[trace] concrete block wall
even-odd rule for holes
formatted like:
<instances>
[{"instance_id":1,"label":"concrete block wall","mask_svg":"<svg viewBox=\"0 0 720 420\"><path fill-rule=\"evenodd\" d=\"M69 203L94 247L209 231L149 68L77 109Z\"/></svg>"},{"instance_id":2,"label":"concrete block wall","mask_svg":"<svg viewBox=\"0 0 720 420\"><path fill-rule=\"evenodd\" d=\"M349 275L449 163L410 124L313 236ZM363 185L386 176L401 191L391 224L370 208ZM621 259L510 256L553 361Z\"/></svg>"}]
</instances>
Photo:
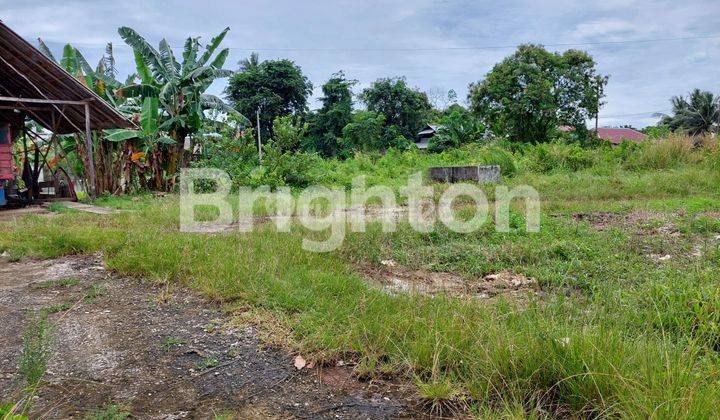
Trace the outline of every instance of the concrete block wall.
<instances>
[{"instance_id":1,"label":"concrete block wall","mask_svg":"<svg viewBox=\"0 0 720 420\"><path fill-rule=\"evenodd\" d=\"M453 183L467 181L482 183L499 183L501 171L499 165L480 165L478 166L446 167L433 167L429 169L429 176L432 181L439 182Z\"/></svg>"}]
</instances>

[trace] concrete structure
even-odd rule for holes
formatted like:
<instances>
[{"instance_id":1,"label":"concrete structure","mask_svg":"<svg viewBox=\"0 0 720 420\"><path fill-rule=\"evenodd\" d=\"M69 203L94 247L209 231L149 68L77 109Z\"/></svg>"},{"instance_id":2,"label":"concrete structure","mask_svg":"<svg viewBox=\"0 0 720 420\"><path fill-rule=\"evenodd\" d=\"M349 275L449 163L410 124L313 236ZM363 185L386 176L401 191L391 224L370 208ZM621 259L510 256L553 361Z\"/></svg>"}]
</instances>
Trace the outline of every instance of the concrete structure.
<instances>
[{"instance_id":1,"label":"concrete structure","mask_svg":"<svg viewBox=\"0 0 720 420\"><path fill-rule=\"evenodd\" d=\"M433 167L429 169L429 176L432 181L439 182L453 183L467 181L482 183L496 183L500 181L501 170L498 165L488 165L486 166L473 166L451 167Z\"/></svg>"}]
</instances>

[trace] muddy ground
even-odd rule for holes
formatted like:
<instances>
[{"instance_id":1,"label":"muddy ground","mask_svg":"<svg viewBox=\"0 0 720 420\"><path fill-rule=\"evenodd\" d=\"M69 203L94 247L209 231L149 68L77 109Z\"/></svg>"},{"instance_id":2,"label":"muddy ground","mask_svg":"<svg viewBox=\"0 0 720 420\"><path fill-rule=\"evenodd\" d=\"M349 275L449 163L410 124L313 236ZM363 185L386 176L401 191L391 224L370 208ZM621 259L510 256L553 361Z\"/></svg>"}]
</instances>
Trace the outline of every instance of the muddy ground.
<instances>
[{"instance_id":1,"label":"muddy ground","mask_svg":"<svg viewBox=\"0 0 720 420\"><path fill-rule=\"evenodd\" d=\"M138 418L172 419L185 418L211 418L219 414L231 413L238 418L393 418L422 416L421 412L414 410L413 393L407 384L383 381L361 382L353 378L349 367L329 367L297 370L294 364L294 355L285 350L265 346L252 326L230 329L228 320L220 309L189 290L168 290L163 286L120 277L105 270L100 257L78 257L47 261L0 262L0 402L17 401L22 381L17 370L23 347L23 333L31 319L41 311L54 308L49 320L54 324L52 348L47 371L32 410L32 418L82 418L92 411L116 405Z\"/></svg>"}]
</instances>

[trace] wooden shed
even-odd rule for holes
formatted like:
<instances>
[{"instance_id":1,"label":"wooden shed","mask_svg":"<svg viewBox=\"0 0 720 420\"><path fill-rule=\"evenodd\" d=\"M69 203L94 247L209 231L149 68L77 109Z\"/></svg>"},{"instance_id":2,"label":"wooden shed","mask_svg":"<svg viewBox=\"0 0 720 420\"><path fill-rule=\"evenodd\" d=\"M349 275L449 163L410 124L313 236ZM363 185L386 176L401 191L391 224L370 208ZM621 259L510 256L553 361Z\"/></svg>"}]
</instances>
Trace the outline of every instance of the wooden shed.
<instances>
[{"instance_id":1,"label":"wooden shed","mask_svg":"<svg viewBox=\"0 0 720 420\"><path fill-rule=\"evenodd\" d=\"M92 156L92 131L114 128L130 128L133 124L104 100L0 21L0 135L0 185L0 189L6 188L9 182L7 173L12 162L8 162L5 155L11 148L12 141L19 136L24 129L26 119L31 119L52 133L53 136L80 133L85 136L88 153L86 157L91 179L89 195L94 196L94 164Z\"/></svg>"}]
</instances>

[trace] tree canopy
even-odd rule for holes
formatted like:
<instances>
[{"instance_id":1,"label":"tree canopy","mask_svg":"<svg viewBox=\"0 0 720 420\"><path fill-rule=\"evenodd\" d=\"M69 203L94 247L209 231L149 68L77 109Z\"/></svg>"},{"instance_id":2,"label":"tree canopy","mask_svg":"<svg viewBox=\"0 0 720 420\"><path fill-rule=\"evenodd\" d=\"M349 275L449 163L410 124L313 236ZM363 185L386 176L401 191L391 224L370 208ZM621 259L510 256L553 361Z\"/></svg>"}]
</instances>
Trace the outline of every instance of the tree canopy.
<instances>
[{"instance_id":1,"label":"tree canopy","mask_svg":"<svg viewBox=\"0 0 720 420\"><path fill-rule=\"evenodd\" d=\"M520 46L516 52L499 63L489 72L484 80L471 85L469 96L472 110L485 121L496 135L508 136L513 141L537 143L548 141L558 125L571 125L581 134L586 132L585 121L597 115L607 78L597 74L594 59L584 51L569 50L561 54L547 51L542 46L528 44Z\"/></svg>"},{"instance_id":2,"label":"tree canopy","mask_svg":"<svg viewBox=\"0 0 720 420\"><path fill-rule=\"evenodd\" d=\"M366 105L368 110L385 116L385 128L396 126L399 134L409 140L416 138L418 132L426 123L432 107L426 94L417 90L409 88L404 77L391 79L387 78L377 80L360 94L360 98Z\"/></svg>"},{"instance_id":3,"label":"tree canopy","mask_svg":"<svg viewBox=\"0 0 720 420\"><path fill-rule=\"evenodd\" d=\"M712 132L717 132L720 125L720 98L716 96L711 92L696 89L689 93L687 100L684 96L676 96L671 99L673 111L673 115L664 115L660 122L660 125L666 126L672 131L682 130L691 135L700 135Z\"/></svg>"},{"instance_id":4,"label":"tree canopy","mask_svg":"<svg viewBox=\"0 0 720 420\"><path fill-rule=\"evenodd\" d=\"M300 67L290 60L269 60L258 63L257 57L252 57L241 62L241 70L230 78L226 92L227 98L238 112L251 118L256 114L256 110L260 108L260 128L266 135L272 133L272 124L276 117L290 115L303 115L307 110L308 97L312 93L313 85L303 73Z\"/></svg>"},{"instance_id":5,"label":"tree canopy","mask_svg":"<svg viewBox=\"0 0 720 420\"><path fill-rule=\"evenodd\" d=\"M315 114L313 120L311 138L307 148L316 151L325 156L337 156L340 152L344 129L352 120L353 105L352 88L358 81L348 80L343 71L338 71L322 86L323 97L321 98L322 106Z\"/></svg>"}]
</instances>

